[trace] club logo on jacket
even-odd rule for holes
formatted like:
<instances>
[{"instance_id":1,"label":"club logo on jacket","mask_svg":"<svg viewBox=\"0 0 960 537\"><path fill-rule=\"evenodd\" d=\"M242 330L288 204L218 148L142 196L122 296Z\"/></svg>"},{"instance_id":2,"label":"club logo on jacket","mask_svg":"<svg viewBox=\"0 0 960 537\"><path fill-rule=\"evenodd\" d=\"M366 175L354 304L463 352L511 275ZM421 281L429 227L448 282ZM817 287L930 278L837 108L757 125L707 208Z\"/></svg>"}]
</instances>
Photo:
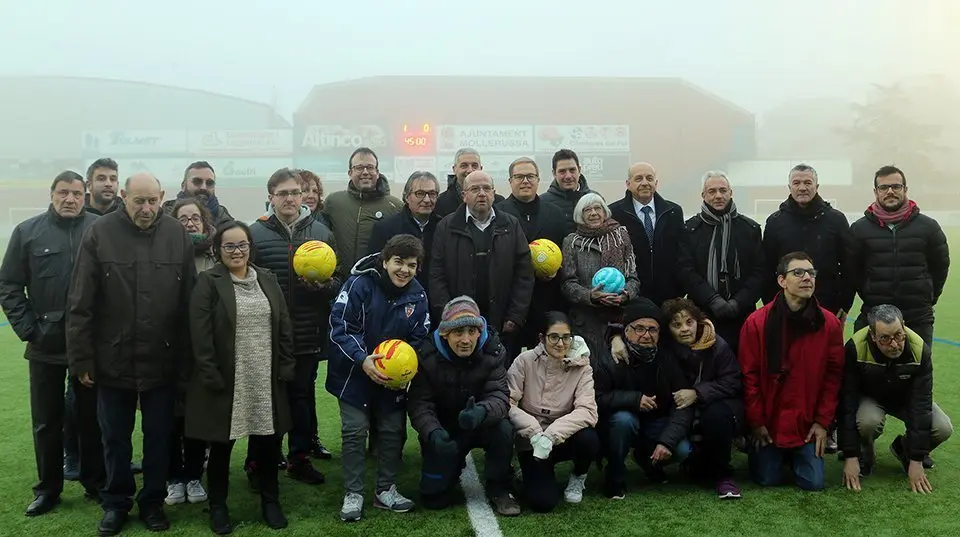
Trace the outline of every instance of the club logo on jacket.
<instances>
[{"instance_id":1,"label":"club logo on jacket","mask_svg":"<svg viewBox=\"0 0 960 537\"><path fill-rule=\"evenodd\" d=\"M405 307L405 313L407 318L410 318L414 312L416 308L415 304L410 303L412 304L407 304Z\"/></svg>"},{"instance_id":2,"label":"club logo on jacket","mask_svg":"<svg viewBox=\"0 0 960 537\"><path fill-rule=\"evenodd\" d=\"M342 304L346 304L348 301L348 295L346 291L341 291L338 295L336 301L336 303Z\"/></svg>"}]
</instances>

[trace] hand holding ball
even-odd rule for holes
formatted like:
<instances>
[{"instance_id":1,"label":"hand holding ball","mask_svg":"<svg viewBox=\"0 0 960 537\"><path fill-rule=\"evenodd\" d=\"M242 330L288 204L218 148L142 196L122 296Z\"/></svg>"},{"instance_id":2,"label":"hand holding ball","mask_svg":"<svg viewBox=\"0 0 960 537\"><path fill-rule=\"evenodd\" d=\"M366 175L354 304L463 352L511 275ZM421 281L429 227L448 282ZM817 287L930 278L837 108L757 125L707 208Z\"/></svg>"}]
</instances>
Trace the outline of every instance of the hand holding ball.
<instances>
[{"instance_id":1,"label":"hand holding ball","mask_svg":"<svg viewBox=\"0 0 960 537\"><path fill-rule=\"evenodd\" d=\"M295 252L293 262L293 267L296 274L308 282L319 283L329 281L336 269L337 258L333 249L327 244L318 240L312 240L302 244Z\"/></svg>"}]
</instances>

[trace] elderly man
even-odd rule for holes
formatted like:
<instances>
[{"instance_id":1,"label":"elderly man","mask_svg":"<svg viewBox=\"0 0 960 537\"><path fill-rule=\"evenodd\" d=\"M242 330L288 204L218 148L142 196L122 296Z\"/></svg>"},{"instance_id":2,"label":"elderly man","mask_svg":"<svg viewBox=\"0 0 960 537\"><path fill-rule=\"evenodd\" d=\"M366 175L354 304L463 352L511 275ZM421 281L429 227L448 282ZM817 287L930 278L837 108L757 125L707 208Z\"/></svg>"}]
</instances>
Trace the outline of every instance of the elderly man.
<instances>
[{"instance_id":1,"label":"elderly man","mask_svg":"<svg viewBox=\"0 0 960 537\"><path fill-rule=\"evenodd\" d=\"M843 482L849 490L860 490L860 477L872 475L875 464L874 442L883 432L886 417L889 413L906 424L906 436L898 435L889 447L907 474L911 489L918 493L933 492L925 473L923 462L930 452L949 438L953 430L951 420L933 401L933 379L930 346L923 341L919 334L905 326L902 312L894 305L880 304L866 312L868 326L856 332L846 346L846 367L841 393L839 437L844 461Z\"/></svg>"},{"instance_id":2,"label":"elderly man","mask_svg":"<svg viewBox=\"0 0 960 537\"><path fill-rule=\"evenodd\" d=\"M528 241L518 221L514 216L493 208L495 191L492 177L483 171L474 171L465 179L463 187L463 203L455 212L441 220L436 230L431 258L430 283L428 295L435 318L439 316L444 305L454 297L464 295L472 297L477 303L483 316L505 338L509 362L519 354L518 338L527 318L533 290L534 276Z\"/></svg>"},{"instance_id":3,"label":"elderly man","mask_svg":"<svg viewBox=\"0 0 960 537\"><path fill-rule=\"evenodd\" d=\"M138 404L142 415L143 445L143 486L137 497L140 517L150 531L163 531L170 526L163 509L169 463L168 445L173 427L178 380L185 380L192 351L188 336L188 303L195 278L194 247L182 224L161 212L163 193L159 180L146 172L129 177L121 193L125 209L98 218L83 236L67 300L67 356L71 371L85 387L97 387L99 421L102 432L107 479L101 493L104 516L99 526L99 535L115 535L122 530L132 506L136 484L131 470L132 436Z\"/></svg>"},{"instance_id":4,"label":"elderly man","mask_svg":"<svg viewBox=\"0 0 960 537\"><path fill-rule=\"evenodd\" d=\"M28 517L47 513L59 504L64 482L63 452L64 448L64 380L67 376L66 345L64 311L74 261L84 233L97 217L84 210L85 183L78 173L67 171L58 175L51 184L49 210L17 225L12 233L0 271L0 304L15 334L27 343L25 357L29 362L30 403L34 435L34 445L39 481L34 487L34 499L25 512ZM99 489L105 480L99 427L96 421L96 393L90 387L74 386L75 407L79 417L78 434L80 457L83 461L79 477L88 498L99 498ZM77 378L68 378L69 383L78 383Z\"/></svg>"},{"instance_id":5,"label":"elderly man","mask_svg":"<svg viewBox=\"0 0 960 537\"><path fill-rule=\"evenodd\" d=\"M452 173L447 176L447 188L437 199L435 211L440 219L456 211L463 201L463 184L465 179L470 173L483 169L479 153L474 148L461 148L455 153L452 168ZM497 204L503 200L502 196L496 193L493 203Z\"/></svg>"},{"instance_id":6,"label":"elderly man","mask_svg":"<svg viewBox=\"0 0 960 537\"><path fill-rule=\"evenodd\" d=\"M389 239L397 235L404 234L412 235L420 239L425 251L425 260L429 261L435 230L441 218L436 212L435 208L439 193L439 182L432 173L425 171L415 171L408 179L404 187L403 197L405 204L403 209L398 213L375 224L372 233L368 247L368 253L381 252ZM415 278L426 290L429 285L429 267L425 262Z\"/></svg>"},{"instance_id":7,"label":"elderly man","mask_svg":"<svg viewBox=\"0 0 960 537\"><path fill-rule=\"evenodd\" d=\"M221 205L216 195L216 175L213 166L205 161L197 161L188 165L184 172L181 188L175 199L167 200L163 206L164 212L170 215L178 199L189 198L196 198L204 204L211 214L213 227L218 228L234 219L225 206Z\"/></svg>"},{"instance_id":8,"label":"elderly man","mask_svg":"<svg viewBox=\"0 0 960 537\"><path fill-rule=\"evenodd\" d=\"M375 224L401 211L404 203L390 194L390 187L387 178L379 172L378 157L374 151L364 146L355 150L350 157L348 171L350 180L346 191L334 192L327 197L321 214L323 219L330 224L338 245L337 251L338 261L348 273L358 260L366 255L373 229Z\"/></svg>"},{"instance_id":9,"label":"elderly man","mask_svg":"<svg viewBox=\"0 0 960 537\"><path fill-rule=\"evenodd\" d=\"M679 297L684 294L678 278L678 250L682 239L684 223L682 207L662 197L657 191L659 182L656 170L649 163L639 162L630 167L626 184L627 190L624 198L609 205L613 218L628 229L633 246L638 276L641 282L641 295L651 299L658 307L666 300Z\"/></svg>"},{"instance_id":10,"label":"elderly man","mask_svg":"<svg viewBox=\"0 0 960 537\"><path fill-rule=\"evenodd\" d=\"M950 262L946 236L937 221L921 212L916 203L908 198L908 190L904 172L893 166L884 166L875 173L874 182L875 200L850 228L851 237L849 257L853 283L863 301L862 312L882 303L894 304L902 311L906 322L929 346L933 346L934 318L934 307L942 293L948 274ZM866 316L860 315L855 326L858 330L866 325Z\"/></svg>"},{"instance_id":11,"label":"elderly man","mask_svg":"<svg viewBox=\"0 0 960 537\"><path fill-rule=\"evenodd\" d=\"M741 331L739 356L743 377L746 424L752 432L753 442L748 455L751 476L761 487L780 484L784 458L791 460L797 484L803 490L821 490L824 486L824 457L828 436L827 430L835 417L843 371L843 327L834 313L821 307L814 295L818 271L809 255L802 251L784 255L777 267L778 281L781 290L771 302L749 316Z\"/></svg>"},{"instance_id":12,"label":"elderly man","mask_svg":"<svg viewBox=\"0 0 960 537\"><path fill-rule=\"evenodd\" d=\"M736 353L741 328L746 319L754 310L761 295L765 261L762 250L760 224L739 213L733 198L733 189L726 174L721 171L708 171L703 175L702 204L700 213L686 220L684 238L681 242L679 254L679 277L684 289L699 308L710 316L718 333Z\"/></svg>"},{"instance_id":13,"label":"elderly man","mask_svg":"<svg viewBox=\"0 0 960 537\"><path fill-rule=\"evenodd\" d=\"M552 156L552 165L553 181L550 185L547 192L540 199L555 205L561 209L565 224L565 235L573 232L576 228L573 216L574 210L581 197L591 191L584 176L582 175L578 155L570 149L561 149Z\"/></svg>"}]
</instances>

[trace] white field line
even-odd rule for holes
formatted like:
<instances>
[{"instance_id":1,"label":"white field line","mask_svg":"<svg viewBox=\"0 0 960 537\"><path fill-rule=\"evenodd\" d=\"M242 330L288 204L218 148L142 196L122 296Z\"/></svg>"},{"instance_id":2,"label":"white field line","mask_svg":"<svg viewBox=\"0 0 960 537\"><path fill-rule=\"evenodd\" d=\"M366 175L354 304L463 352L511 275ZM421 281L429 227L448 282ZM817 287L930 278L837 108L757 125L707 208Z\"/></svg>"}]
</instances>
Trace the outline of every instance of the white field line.
<instances>
[{"instance_id":1,"label":"white field line","mask_svg":"<svg viewBox=\"0 0 960 537\"><path fill-rule=\"evenodd\" d=\"M461 475L461 486L465 494L467 510L471 524L477 537L503 537L497 519L487 498L479 478L472 454L468 453L466 457L466 465Z\"/></svg>"}]
</instances>

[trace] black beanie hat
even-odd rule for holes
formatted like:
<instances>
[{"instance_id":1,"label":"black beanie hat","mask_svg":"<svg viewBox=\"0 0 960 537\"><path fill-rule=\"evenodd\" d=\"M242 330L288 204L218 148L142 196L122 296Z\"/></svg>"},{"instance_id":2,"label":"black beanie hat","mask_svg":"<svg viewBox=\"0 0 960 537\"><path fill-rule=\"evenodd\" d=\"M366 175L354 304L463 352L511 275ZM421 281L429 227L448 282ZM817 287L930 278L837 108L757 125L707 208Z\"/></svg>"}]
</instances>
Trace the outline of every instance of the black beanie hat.
<instances>
[{"instance_id":1,"label":"black beanie hat","mask_svg":"<svg viewBox=\"0 0 960 537\"><path fill-rule=\"evenodd\" d=\"M630 301L625 307L623 315L623 322L624 326L628 325L639 319L648 318L655 320L659 324L661 323L662 311L652 301L644 297L640 297Z\"/></svg>"}]
</instances>

